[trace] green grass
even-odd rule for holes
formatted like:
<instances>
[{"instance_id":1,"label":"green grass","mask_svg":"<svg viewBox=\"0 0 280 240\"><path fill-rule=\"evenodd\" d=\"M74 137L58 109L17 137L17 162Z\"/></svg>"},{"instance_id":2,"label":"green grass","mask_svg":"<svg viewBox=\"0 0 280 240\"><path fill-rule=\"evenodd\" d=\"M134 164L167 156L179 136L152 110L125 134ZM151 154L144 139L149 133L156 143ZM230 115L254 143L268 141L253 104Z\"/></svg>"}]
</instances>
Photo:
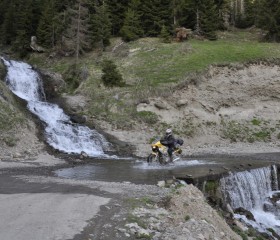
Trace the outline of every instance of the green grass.
<instances>
[{"instance_id":1,"label":"green grass","mask_svg":"<svg viewBox=\"0 0 280 240\"><path fill-rule=\"evenodd\" d=\"M87 114L94 116L97 119L105 120L112 123L116 128L123 129L130 129L134 121L153 124L159 122L155 127L158 132L168 126L163 126L157 116L145 111L141 112L136 111L137 104L143 100L153 97L160 97L164 98L169 96L171 92L171 83L188 82L192 81L195 85L199 80L199 76L195 73L205 71L211 65L216 64L242 63L255 60L269 58L280 58L280 44L257 42L259 31L232 31L218 33L219 39L216 41L209 41L191 40L180 43L173 42L169 44L163 43L157 38L145 38L132 42L124 43L117 54L112 51L114 44L101 54L93 51L88 53L80 59L79 66L88 69L89 77L85 80L79 79L82 84L79 88L79 92L90 99L88 106L89 106ZM53 71L63 74L64 80L67 76L67 72L75 60L73 57L56 57L52 59L47 59L48 53L44 54L31 54L29 62L42 68L47 68ZM111 59L115 62L127 85L121 88L114 88L110 89L102 86L101 80L102 72L100 63L105 59ZM176 126L178 133L191 137L200 126L185 119L180 126ZM267 138L267 134L257 133L251 137L253 140L257 138ZM226 135L240 135L237 128L236 132L226 131ZM64 91L70 93L76 92L68 86ZM258 122L254 119L250 125L257 126ZM121 39L112 39L112 43L119 41ZM230 138L237 136L227 136Z\"/></svg>"},{"instance_id":2,"label":"green grass","mask_svg":"<svg viewBox=\"0 0 280 240\"><path fill-rule=\"evenodd\" d=\"M154 51L137 51L131 59L135 77L142 79L148 84L155 85L162 83L175 82L182 80L191 72L202 71L212 64L219 64L243 62L259 59L280 56L280 46L272 43L248 42L247 41L241 42L229 40L205 41L192 40L184 43L178 43L164 44L158 43ZM189 52L180 51L180 49L184 49L184 46L193 49ZM127 69L123 69L124 73Z\"/></svg>"},{"instance_id":3,"label":"green grass","mask_svg":"<svg viewBox=\"0 0 280 240\"><path fill-rule=\"evenodd\" d=\"M174 42L169 44L161 43L159 39L155 38L145 38L132 42L126 44L128 49L134 52L125 57L117 57L110 51L104 52L103 55L99 55L94 52L88 53L80 61L80 66L86 66L90 74L90 78L97 81L101 77L100 72L101 67L100 62L105 58L113 59L117 65L125 80L129 82L129 80L136 80L140 83L141 87L150 86L156 86L162 83L178 82L185 79L191 72L200 72L206 69L209 65L214 64L240 63L260 59L276 57L280 57L280 44L274 43L257 42L257 33L246 31L235 31L233 32L225 32L219 33L220 40L212 41L191 40L180 43ZM74 58L69 57L44 60L40 56L33 54L29 61L33 64L48 68L56 72L64 73L74 61ZM112 42L116 41L114 38Z\"/></svg>"}]
</instances>

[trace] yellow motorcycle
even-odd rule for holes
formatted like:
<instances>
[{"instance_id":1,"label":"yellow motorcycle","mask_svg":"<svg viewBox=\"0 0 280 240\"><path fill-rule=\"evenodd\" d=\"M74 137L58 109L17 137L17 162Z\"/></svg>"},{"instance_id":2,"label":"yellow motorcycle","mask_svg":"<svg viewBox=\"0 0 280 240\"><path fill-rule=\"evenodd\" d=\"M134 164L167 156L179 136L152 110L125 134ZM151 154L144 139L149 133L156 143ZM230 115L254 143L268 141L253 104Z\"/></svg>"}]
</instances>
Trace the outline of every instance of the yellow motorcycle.
<instances>
[{"instance_id":1,"label":"yellow motorcycle","mask_svg":"<svg viewBox=\"0 0 280 240\"><path fill-rule=\"evenodd\" d=\"M172 161L170 161L167 150L168 149L166 146L162 145L160 141L158 141L154 143L151 145L152 149L152 151L147 158L147 163L151 164L152 163L158 163L162 165L169 164L167 163L174 162L180 160L180 156L182 152L182 150L179 146L183 144L183 142L180 138L180 143L175 144L175 148L172 154Z\"/></svg>"}]
</instances>

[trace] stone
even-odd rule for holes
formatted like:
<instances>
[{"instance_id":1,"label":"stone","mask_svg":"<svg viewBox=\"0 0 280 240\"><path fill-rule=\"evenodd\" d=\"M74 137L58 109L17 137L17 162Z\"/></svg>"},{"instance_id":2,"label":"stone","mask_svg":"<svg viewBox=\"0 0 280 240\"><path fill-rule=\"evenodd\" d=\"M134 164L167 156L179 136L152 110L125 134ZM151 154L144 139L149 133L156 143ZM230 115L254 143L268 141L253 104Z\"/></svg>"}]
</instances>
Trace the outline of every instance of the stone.
<instances>
[{"instance_id":1,"label":"stone","mask_svg":"<svg viewBox=\"0 0 280 240\"><path fill-rule=\"evenodd\" d=\"M181 107L187 105L188 104L188 100L186 99L181 99L177 101L176 104L177 107Z\"/></svg>"},{"instance_id":2,"label":"stone","mask_svg":"<svg viewBox=\"0 0 280 240\"><path fill-rule=\"evenodd\" d=\"M159 109L162 110L168 109L168 108L165 103L161 102L162 101L158 101L154 103L154 106Z\"/></svg>"},{"instance_id":3,"label":"stone","mask_svg":"<svg viewBox=\"0 0 280 240\"><path fill-rule=\"evenodd\" d=\"M165 181L158 181L157 186L161 187L165 187Z\"/></svg>"},{"instance_id":4,"label":"stone","mask_svg":"<svg viewBox=\"0 0 280 240\"><path fill-rule=\"evenodd\" d=\"M74 123L82 124L86 123L86 116L82 115L82 116L74 114L70 114L72 115L68 115L70 116L70 120Z\"/></svg>"},{"instance_id":5,"label":"stone","mask_svg":"<svg viewBox=\"0 0 280 240\"><path fill-rule=\"evenodd\" d=\"M83 151L80 153L80 157L81 159L89 157L88 156L88 154Z\"/></svg>"}]
</instances>

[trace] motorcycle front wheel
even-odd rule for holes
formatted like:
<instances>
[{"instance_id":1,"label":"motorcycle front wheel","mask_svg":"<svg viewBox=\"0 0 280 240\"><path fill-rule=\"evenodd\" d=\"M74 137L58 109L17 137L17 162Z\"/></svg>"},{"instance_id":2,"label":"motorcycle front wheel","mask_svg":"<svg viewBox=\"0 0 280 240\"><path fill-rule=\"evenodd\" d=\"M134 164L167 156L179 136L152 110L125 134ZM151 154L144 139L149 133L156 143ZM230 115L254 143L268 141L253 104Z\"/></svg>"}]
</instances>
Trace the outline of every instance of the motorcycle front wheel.
<instances>
[{"instance_id":1,"label":"motorcycle front wheel","mask_svg":"<svg viewBox=\"0 0 280 240\"><path fill-rule=\"evenodd\" d=\"M164 160L162 156L153 154L152 153L148 156L147 160L147 163L155 163L157 162L163 165L165 164Z\"/></svg>"},{"instance_id":2,"label":"motorcycle front wheel","mask_svg":"<svg viewBox=\"0 0 280 240\"><path fill-rule=\"evenodd\" d=\"M158 161L158 156L154 154L151 153L148 157L147 159L147 163L153 163Z\"/></svg>"}]
</instances>

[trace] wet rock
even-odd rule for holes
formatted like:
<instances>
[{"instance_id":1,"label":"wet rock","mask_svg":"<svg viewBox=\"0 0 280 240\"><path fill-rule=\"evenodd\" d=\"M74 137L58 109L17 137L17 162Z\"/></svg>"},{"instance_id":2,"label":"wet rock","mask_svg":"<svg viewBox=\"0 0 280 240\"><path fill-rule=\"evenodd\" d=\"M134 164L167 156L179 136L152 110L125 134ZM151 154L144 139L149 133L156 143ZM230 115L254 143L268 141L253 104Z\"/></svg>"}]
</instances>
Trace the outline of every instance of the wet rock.
<instances>
[{"instance_id":1,"label":"wet rock","mask_svg":"<svg viewBox=\"0 0 280 240\"><path fill-rule=\"evenodd\" d=\"M82 124L86 123L86 116L82 115L83 116L72 114L70 116L70 120L75 123Z\"/></svg>"},{"instance_id":2,"label":"wet rock","mask_svg":"<svg viewBox=\"0 0 280 240\"><path fill-rule=\"evenodd\" d=\"M271 198L270 199L271 201L275 203L280 200L280 192L277 192L273 193Z\"/></svg>"},{"instance_id":3,"label":"wet rock","mask_svg":"<svg viewBox=\"0 0 280 240\"><path fill-rule=\"evenodd\" d=\"M13 154L13 158L23 158L23 155L17 152Z\"/></svg>"},{"instance_id":4,"label":"wet rock","mask_svg":"<svg viewBox=\"0 0 280 240\"><path fill-rule=\"evenodd\" d=\"M165 181L158 181L157 186L161 187L165 187Z\"/></svg>"},{"instance_id":5,"label":"wet rock","mask_svg":"<svg viewBox=\"0 0 280 240\"><path fill-rule=\"evenodd\" d=\"M80 153L80 159L87 158L88 156L88 154L83 151Z\"/></svg>"},{"instance_id":6,"label":"wet rock","mask_svg":"<svg viewBox=\"0 0 280 240\"><path fill-rule=\"evenodd\" d=\"M36 69L40 74L42 78L43 81L44 89L46 96L47 99L52 99L58 96L58 91L66 86L66 84L62 77L62 75L57 73L52 72L48 70L40 69Z\"/></svg>"},{"instance_id":7,"label":"wet rock","mask_svg":"<svg viewBox=\"0 0 280 240\"><path fill-rule=\"evenodd\" d=\"M241 207L240 207L236 209L235 208L234 212L239 214L242 215L246 216L246 218L250 220L255 221L254 215L249 211Z\"/></svg>"}]
</instances>

